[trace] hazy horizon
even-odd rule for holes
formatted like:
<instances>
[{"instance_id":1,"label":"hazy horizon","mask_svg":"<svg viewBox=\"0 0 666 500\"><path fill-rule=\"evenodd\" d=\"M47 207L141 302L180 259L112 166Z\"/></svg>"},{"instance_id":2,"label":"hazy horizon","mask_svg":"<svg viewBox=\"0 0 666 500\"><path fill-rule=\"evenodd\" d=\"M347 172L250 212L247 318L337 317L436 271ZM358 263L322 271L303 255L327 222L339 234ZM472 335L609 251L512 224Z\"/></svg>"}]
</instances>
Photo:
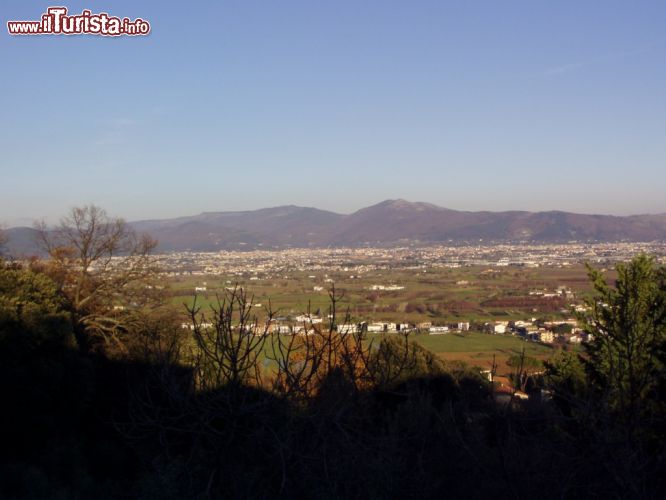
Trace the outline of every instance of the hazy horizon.
<instances>
[{"instance_id":1,"label":"hazy horizon","mask_svg":"<svg viewBox=\"0 0 666 500\"><path fill-rule=\"evenodd\" d=\"M666 213L663 189L666 184L666 4L657 1L537 4L528 1L463 3L428 0L417 2L342 1L326 5L302 1L199 4L195 7L174 2L74 1L66 4L72 14L86 9L150 21L150 36L110 38L88 36L0 36L5 73L0 94L4 117L0 130L0 225L45 218L53 223L73 206L94 203L127 220L162 219L208 212L250 210L285 205L309 206L346 214L388 199L406 199L463 211L556 210L589 214L629 215ZM3 19L39 19L48 3L6 0L2 6Z\"/></svg>"},{"instance_id":2,"label":"hazy horizon","mask_svg":"<svg viewBox=\"0 0 666 500\"><path fill-rule=\"evenodd\" d=\"M132 219L125 217L120 213L116 213L107 211L109 216L122 218L130 222L138 222L154 220L171 219L192 217L206 213L250 212L268 209L275 209L283 207L313 208L342 215L350 215L360 210L374 206L385 202L398 201L403 201L409 203L422 203L434 205L440 208L464 212L563 212L583 214L583 212L572 212L565 210L555 208L547 210L531 211L518 209L496 210L461 210L447 206L443 206L424 200L407 200L399 198L397 199L386 199L364 206L346 212L309 205L302 205L295 203L291 203L280 205L275 205L244 209L230 210L221 209L219 210L206 210L194 213L187 212L172 216L160 217L148 217ZM43 216L45 217L31 218L27 217L15 219L9 222L5 221L0 221L0 228L23 227L29 227L33 226L35 222L45 221L49 224L58 224L60 217L53 216ZM633 214L619 215L620 217L627 216L652 215L666 215L666 213L635 213ZM584 215L616 215L614 214L589 212ZM91 202L89 203L83 203L69 207L82 206L95 203ZM67 210L63 210L63 214L67 215Z\"/></svg>"}]
</instances>

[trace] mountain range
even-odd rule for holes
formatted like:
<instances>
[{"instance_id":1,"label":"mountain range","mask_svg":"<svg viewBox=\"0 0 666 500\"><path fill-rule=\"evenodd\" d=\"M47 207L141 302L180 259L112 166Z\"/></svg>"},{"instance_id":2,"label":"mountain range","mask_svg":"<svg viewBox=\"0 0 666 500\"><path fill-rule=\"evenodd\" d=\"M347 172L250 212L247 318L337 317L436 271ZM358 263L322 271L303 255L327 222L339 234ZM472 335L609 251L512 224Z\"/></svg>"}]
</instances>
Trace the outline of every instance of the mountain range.
<instances>
[{"instance_id":1,"label":"mountain range","mask_svg":"<svg viewBox=\"0 0 666 500\"><path fill-rule=\"evenodd\" d=\"M550 243L572 241L645 241L666 240L666 214L621 216L579 214L560 211L537 212L517 211L492 212L488 211L476 212L450 210L428 203L412 202L398 199L385 201L347 215L311 208L290 205L249 211L223 212L207 212L196 215L170 219L137 221L130 223L136 231L148 233L159 240L159 251L212 251L226 249L284 248L291 247L379 246L412 243L428 244L503 241L522 241ZM35 253L33 230L29 228L12 228L6 232L10 239L9 249L16 254Z\"/></svg>"}]
</instances>

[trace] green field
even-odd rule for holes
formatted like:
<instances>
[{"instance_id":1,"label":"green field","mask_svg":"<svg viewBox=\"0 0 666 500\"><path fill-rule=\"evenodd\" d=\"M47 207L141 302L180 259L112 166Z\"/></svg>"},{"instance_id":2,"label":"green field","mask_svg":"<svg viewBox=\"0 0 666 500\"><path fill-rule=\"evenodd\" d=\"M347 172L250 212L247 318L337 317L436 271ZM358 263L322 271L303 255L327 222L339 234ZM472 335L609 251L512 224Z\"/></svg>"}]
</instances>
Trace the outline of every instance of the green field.
<instances>
[{"instance_id":1,"label":"green field","mask_svg":"<svg viewBox=\"0 0 666 500\"><path fill-rule=\"evenodd\" d=\"M198 294L198 303L205 307L216 302L216 294L224 294L224 288L238 284L254 295L254 302L263 306L257 309L258 314L270 303L276 314L288 316L306 312L309 303L312 312L319 310L324 314L328 308L328 291L333 283L342 296L339 311L344 312L348 307L353 319L360 321L394 321L415 323L429 321L435 324L462 321L478 322L532 318L556 319L570 316L569 307L591 292L584 266L572 266L568 268L508 268L494 269L478 266L454 269L436 268L424 272L420 270L375 270L357 274L352 278L350 272L290 272L287 277L263 276L250 281L250 275L180 277L170 280L168 292L173 306L183 310L183 303L191 304L195 287L205 285L207 290ZM565 287L572 295L558 299L542 300L529 293L536 291L554 292L558 287ZM401 290L370 290L371 285L384 285L395 284L405 288ZM316 286L324 289L315 291Z\"/></svg>"},{"instance_id":2,"label":"green field","mask_svg":"<svg viewBox=\"0 0 666 500\"><path fill-rule=\"evenodd\" d=\"M521 353L524 348L526 355L540 359L548 359L556 352L552 347L538 343L526 341L510 335L499 335L472 332L463 334L453 333L441 335L432 335L422 334L412 336L413 340L445 360L460 360L485 369L491 368L494 354L499 373L503 373L508 370L506 362L511 356Z\"/></svg>"},{"instance_id":3,"label":"green field","mask_svg":"<svg viewBox=\"0 0 666 500\"><path fill-rule=\"evenodd\" d=\"M276 315L287 317L310 311L325 316L329 307L328 290L332 280L342 297L337 310L339 318L348 310L353 321L383 321L443 324L467 320L478 329L486 322L535 318L560 319L571 317L570 303L579 303L591 290L584 266L573 266L565 268L510 268L494 269L479 266L453 269L436 267L425 272L418 270L375 270L356 274L352 279L349 272L305 272L293 271L279 276L264 276L250 280L250 275L179 277L168 284L169 301L176 310L185 312L184 304L192 306L195 286L206 286L206 291L197 294L197 303L205 314L217 301L217 296L224 296L225 288L237 284L253 295L256 315L262 319L269 304ZM495 358L500 369L504 367L507 359L525 349L527 355L543 359L552 357L554 348L508 335L495 335L471 331L463 334L453 332L443 335L413 334L412 339L445 360L461 360L488 369ZM571 294L552 303L547 300L537 302L529 293L535 290L553 291L564 286ZM368 289L373 284L397 284L405 288L393 291ZM313 287L324 287L316 292Z\"/></svg>"},{"instance_id":4,"label":"green field","mask_svg":"<svg viewBox=\"0 0 666 500\"><path fill-rule=\"evenodd\" d=\"M538 343L531 342L527 342L517 337L506 335L497 335L473 332L463 334L461 333L451 333L440 335L433 335L421 334L413 335L412 339L416 341L433 352L438 353L481 352L490 351L518 353L524 348L527 355L543 355L553 352L551 348Z\"/></svg>"}]
</instances>

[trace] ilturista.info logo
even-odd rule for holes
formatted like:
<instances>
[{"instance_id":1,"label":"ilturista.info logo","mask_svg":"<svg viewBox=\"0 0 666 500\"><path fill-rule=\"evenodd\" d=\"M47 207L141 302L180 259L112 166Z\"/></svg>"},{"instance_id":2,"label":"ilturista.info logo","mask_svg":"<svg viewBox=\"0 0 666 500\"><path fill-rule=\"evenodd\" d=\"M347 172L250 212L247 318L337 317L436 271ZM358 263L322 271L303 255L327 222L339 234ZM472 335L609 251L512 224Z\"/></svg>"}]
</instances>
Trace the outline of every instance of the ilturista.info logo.
<instances>
[{"instance_id":1,"label":"ilturista.info logo","mask_svg":"<svg viewBox=\"0 0 666 500\"><path fill-rule=\"evenodd\" d=\"M150 33L151 27L149 22L140 18L132 20L126 17L122 18L112 16L104 12L96 14L89 10L84 10L79 14L69 14L67 7L49 7L39 20L7 21L7 28L10 35L80 35L84 34L106 36L144 36Z\"/></svg>"}]
</instances>

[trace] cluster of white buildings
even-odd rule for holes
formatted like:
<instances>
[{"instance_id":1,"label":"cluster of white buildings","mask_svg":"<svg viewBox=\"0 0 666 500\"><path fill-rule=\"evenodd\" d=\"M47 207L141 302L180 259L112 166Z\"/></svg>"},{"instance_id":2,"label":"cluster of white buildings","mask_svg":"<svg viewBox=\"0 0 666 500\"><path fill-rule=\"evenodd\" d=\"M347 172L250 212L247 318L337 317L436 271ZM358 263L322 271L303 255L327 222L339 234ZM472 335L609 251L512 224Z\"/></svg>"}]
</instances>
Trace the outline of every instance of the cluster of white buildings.
<instances>
[{"instance_id":1,"label":"cluster of white buildings","mask_svg":"<svg viewBox=\"0 0 666 500\"><path fill-rule=\"evenodd\" d=\"M406 287L399 285L392 284L390 285L380 285L374 284L367 287L368 290L375 291L393 291L402 290Z\"/></svg>"},{"instance_id":2,"label":"cluster of white buildings","mask_svg":"<svg viewBox=\"0 0 666 500\"><path fill-rule=\"evenodd\" d=\"M468 331L470 327L470 322L461 322L445 325L433 325L429 322L416 324L393 322L383 322L362 322L356 323L348 322L338 323L335 327L335 331L344 334L363 333L391 333L424 332L435 335L448 333L452 331ZM324 322L323 318L310 314L301 314L290 319L284 318L273 319L269 324L257 322L245 326L245 330L260 335L267 333L276 333L288 335L295 334L309 334L320 329ZM184 322L180 325L184 329L194 330L194 324ZM204 322L197 325L204 329L213 328L213 324L209 322Z\"/></svg>"},{"instance_id":3,"label":"cluster of white buildings","mask_svg":"<svg viewBox=\"0 0 666 500\"><path fill-rule=\"evenodd\" d=\"M586 335L578 325L577 320L571 319L556 321L538 322L536 318L532 318L529 320L505 321L497 321L485 324L485 331L495 334L509 334L521 337L526 340L535 341L548 344L552 344L558 340L562 340L571 343L579 343L583 341L589 340ZM565 330L569 329L571 333L559 333L555 330L563 326L566 326Z\"/></svg>"}]
</instances>

